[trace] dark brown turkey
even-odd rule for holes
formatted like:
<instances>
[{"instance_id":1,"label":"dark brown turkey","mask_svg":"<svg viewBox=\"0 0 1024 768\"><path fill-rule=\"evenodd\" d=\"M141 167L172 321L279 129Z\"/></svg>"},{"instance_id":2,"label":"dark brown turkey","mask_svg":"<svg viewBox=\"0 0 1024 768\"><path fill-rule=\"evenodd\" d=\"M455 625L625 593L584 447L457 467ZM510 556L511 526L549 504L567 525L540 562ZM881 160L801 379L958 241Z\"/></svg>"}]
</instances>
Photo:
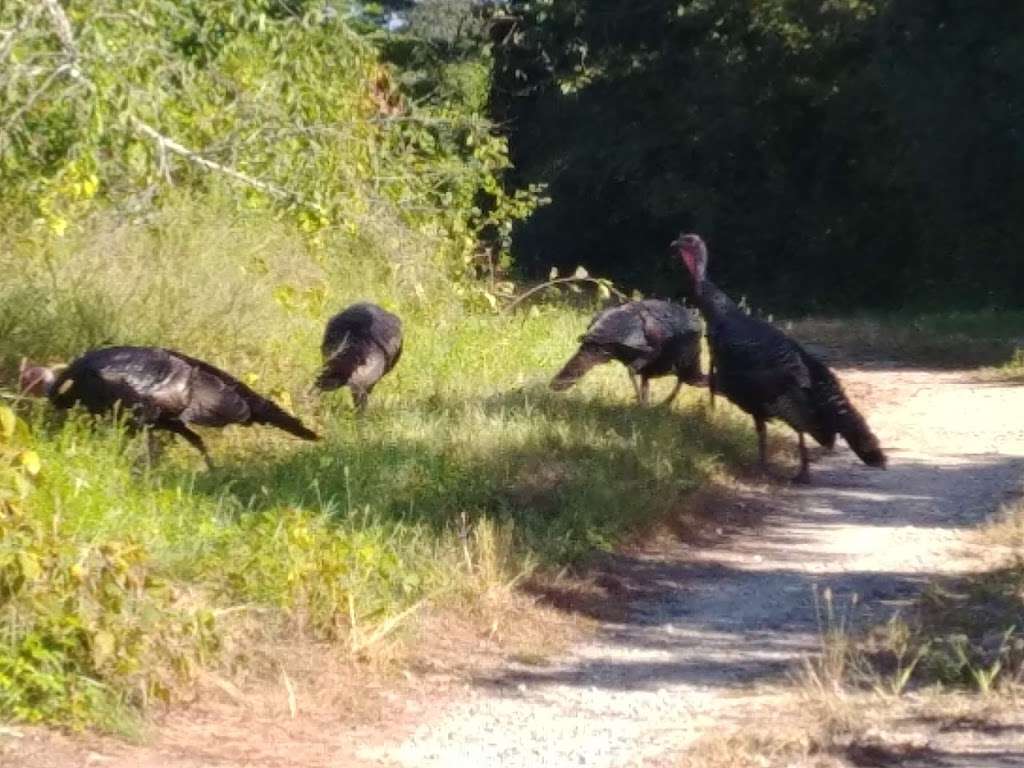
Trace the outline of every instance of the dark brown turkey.
<instances>
[{"instance_id":1,"label":"dark brown turkey","mask_svg":"<svg viewBox=\"0 0 1024 768\"><path fill-rule=\"evenodd\" d=\"M766 422L777 417L798 432L800 469L793 482L809 483L809 461L803 433L810 433L820 445L832 449L839 434L866 465L879 468L886 467L886 457L866 421L849 400L836 377L828 367L775 327L742 311L731 299L706 278L708 255L706 245L697 234L685 234L672 243L673 248L692 276L696 303L705 318L711 361L710 387L712 392L720 391L731 401L753 417L758 436L759 456L762 467L766 466Z\"/></svg>"},{"instance_id":2,"label":"dark brown turkey","mask_svg":"<svg viewBox=\"0 0 1024 768\"><path fill-rule=\"evenodd\" d=\"M700 384L704 382L700 367L700 353L701 323L696 313L672 302L648 299L606 309L595 316L580 340L580 347L551 382L550 387L558 392L570 388L594 366L615 359L624 365L639 402L646 405L649 400L649 379L673 374L678 378L675 387L663 404L670 404L677 395L683 383Z\"/></svg>"},{"instance_id":3,"label":"dark brown turkey","mask_svg":"<svg viewBox=\"0 0 1024 768\"><path fill-rule=\"evenodd\" d=\"M316 382L318 389L329 391L348 385L356 409L360 412L365 410L369 396L378 381L398 363L402 353L402 324L400 318L373 303L361 302L350 306L330 319L326 328L322 343L323 368Z\"/></svg>"},{"instance_id":4,"label":"dark brown turkey","mask_svg":"<svg viewBox=\"0 0 1024 768\"><path fill-rule=\"evenodd\" d=\"M190 425L213 427L260 424L272 425L305 440L317 440L318 436L273 402L261 396L232 376L210 364L169 349L150 347L119 346L92 350L75 360L58 373L51 368L22 365L20 381L22 391L27 394L47 397L54 406L65 409L80 405L92 413L107 413L119 406L128 414L135 426L146 426L178 434L200 451L209 466L213 466L202 438L190 429Z\"/></svg>"}]
</instances>

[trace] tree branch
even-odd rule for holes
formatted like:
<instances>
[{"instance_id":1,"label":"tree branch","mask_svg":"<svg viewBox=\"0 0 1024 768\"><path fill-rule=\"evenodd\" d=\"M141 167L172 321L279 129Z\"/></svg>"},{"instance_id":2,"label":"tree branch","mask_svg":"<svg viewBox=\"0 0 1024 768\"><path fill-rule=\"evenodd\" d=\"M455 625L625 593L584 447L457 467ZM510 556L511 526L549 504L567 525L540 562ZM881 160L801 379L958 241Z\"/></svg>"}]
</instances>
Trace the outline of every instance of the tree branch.
<instances>
[{"instance_id":1,"label":"tree branch","mask_svg":"<svg viewBox=\"0 0 1024 768\"><path fill-rule=\"evenodd\" d=\"M41 0L42 4L47 10L52 18L55 32L63 48L70 59L77 60L78 54L70 22L64 11L56 0Z\"/></svg>"},{"instance_id":2,"label":"tree branch","mask_svg":"<svg viewBox=\"0 0 1024 768\"><path fill-rule=\"evenodd\" d=\"M608 281L589 277L579 277L571 276L547 281L534 287L517 297L509 304L502 309L502 312L509 312L524 301L524 300L545 288L561 284L576 283L583 282L603 286L620 299L623 303L631 301L630 297L625 294L613 286Z\"/></svg>"},{"instance_id":3,"label":"tree branch","mask_svg":"<svg viewBox=\"0 0 1024 768\"><path fill-rule=\"evenodd\" d=\"M258 179L235 169L208 159L159 132L151 126L132 115L131 122L139 132L155 141L161 151L167 151L185 158L190 162L207 170L218 172L279 199L297 201L301 201L300 196L296 193Z\"/></svg>"},{"instance_id":4,"label":"tree branch","mask_svg":"<svg viewBox=\"0 0 1024 768\"><path fill-rule=\"evenodd\" d=\"M304 201L299 194L251 176L228 166L209 159L163 134L147 123L132 115L128 115L129 121L136 131L154 141L161 155L161 170L169 180L169 175L164 157L167 152L173 153L206 170L220 173L278 199L298 202L313 210L322 211L319 206ZM91 85L90 80L76 67L79 55L70 21L57 0L39 0L51 16L55 33L60 41L67 61L53 73L43 85L43 90L48 87L56 75L65 72L76 80ZM15 114L17 118L26 107Z\"/></svg>"}]
</instances>

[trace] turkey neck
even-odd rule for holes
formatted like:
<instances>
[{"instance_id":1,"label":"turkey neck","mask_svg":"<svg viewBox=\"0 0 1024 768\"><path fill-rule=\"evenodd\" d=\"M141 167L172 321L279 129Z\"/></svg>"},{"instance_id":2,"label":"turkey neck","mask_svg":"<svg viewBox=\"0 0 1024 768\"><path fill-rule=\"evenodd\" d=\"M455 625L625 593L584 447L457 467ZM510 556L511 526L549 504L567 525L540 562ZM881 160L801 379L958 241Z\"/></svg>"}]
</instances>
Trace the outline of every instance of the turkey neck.
<instances>
[{"instance_id":1,"label":"turkey neck","mask_svg":"<svg viewBox=\"0 0 1024 768\"><path fill-rule=\"evenodd\" d=\"M709 280L705 279L699 284L695 299L695 303L710 325L717 321L725 319L728 315L743 314L737 305L723 292Z\"/></svg>"}]
</instances>

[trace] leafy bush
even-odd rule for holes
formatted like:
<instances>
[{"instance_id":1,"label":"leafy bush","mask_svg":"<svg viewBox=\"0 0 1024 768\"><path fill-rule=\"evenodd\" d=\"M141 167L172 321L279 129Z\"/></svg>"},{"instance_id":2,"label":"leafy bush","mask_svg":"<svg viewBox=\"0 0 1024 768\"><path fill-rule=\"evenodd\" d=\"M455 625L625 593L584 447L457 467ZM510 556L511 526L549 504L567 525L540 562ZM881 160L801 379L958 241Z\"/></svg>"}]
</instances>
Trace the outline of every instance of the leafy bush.
<instances>
[{"instance_id":1,"label":"leafy bush","mask_svg":"<svg viewBox=\"0 0 1024 768\"><path fill-rule=\"evenodd\" d=\"M57 515L37 515L34 507L32 481L43 469L37 452L28 448L27 428L8 407L0 407L0 457L5 463L0 482L0 621L5 629L0 644L0 716L30 721L55 721L77 726L102 721L109 725L125 705L140 704L152 699L167 700L217 646L211 613L183 609L169 585L154 574L147 550L129 539L85 542L68 538Z\"/></svg>"},{"instance_id":2,"label":"leafy bush","mask_svg":"<svg viewBox=\"0 0 1024 768\"><path fill-rule=\"evenodd\" d=\"M509 164L505 140L493 130L478 104L417 106L406 98L373 47L336 13L327 13L320 4L248 0L151 0L129 3L118 0L80 0L63 7L55 1L0 5L0 28L12 31L1 52L10 60L0 71L5 97L0 109L0 166L6 182L3 217L33 219L59 233L97 207L113 202L123 213L144 213L171 188L222 193L239 209L288 211L308 233L340 228L353 235L383 219L398 222L428 238L434 257L456 276L467 272L485 236L494 242L495 231L508 232L511 220L529 213L535 196L506 192L501 179Z\"/></svg>"}]
</instances>

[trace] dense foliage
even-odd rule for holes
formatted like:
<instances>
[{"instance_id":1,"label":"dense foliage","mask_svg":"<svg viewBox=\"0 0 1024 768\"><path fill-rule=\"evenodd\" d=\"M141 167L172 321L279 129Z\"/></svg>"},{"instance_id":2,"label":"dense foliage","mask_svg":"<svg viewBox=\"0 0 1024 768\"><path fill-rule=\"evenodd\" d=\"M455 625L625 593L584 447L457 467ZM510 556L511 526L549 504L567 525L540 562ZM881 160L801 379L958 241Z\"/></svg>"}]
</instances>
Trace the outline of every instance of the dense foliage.
<instances>
[{"instance_id":1,"label":"dense foliage","mask_svg":"<svg viewBox=\"0 0 1024 768\"><path fill-rule=\"evenodd\" d=\"M103 202L129 213L148 210L171 186L201 191L224 186L240 207L291 212L309 232L340 227L352 235L390 220L433 239L433 249L457 275L487 246L493 255L505 246L511 220L530 212L531 195L506 194L501 177L508 165L505 142L485 118L481 98L435 100L420 104L408 99L374 47L346 20L357 11L318 3L277 0L147 0L141 3L116 0L49 1L0 3L0 172L4 179L4 218L32 217L58 232Z\"/></svg>"},{"instance_id":2,"label":"dense foliage","mask_svg":"<svg viewBox=\"0 0 1024 768\"><path fill-rule=\"evenodd\" d=\"M735 294L747 293L762 305L802 311L919 305L1020 305L1024 292L1024 224L1017 213L1024 204L1024 80L1024 6L1014 3L980 4L962 0L923 4L904 0L767 0L736 2L732 0L512 0L510 17L492 28L500 60L492 97L497 119L508 128L519 182L548 182L552 201L518 230L515 252L520 265L541 275L549 266L583 263L595 271L670 293L679 281L664 266L667 244L682 228L702 231L712 248L711 275Z\"/></svg>"}]
</instances>

